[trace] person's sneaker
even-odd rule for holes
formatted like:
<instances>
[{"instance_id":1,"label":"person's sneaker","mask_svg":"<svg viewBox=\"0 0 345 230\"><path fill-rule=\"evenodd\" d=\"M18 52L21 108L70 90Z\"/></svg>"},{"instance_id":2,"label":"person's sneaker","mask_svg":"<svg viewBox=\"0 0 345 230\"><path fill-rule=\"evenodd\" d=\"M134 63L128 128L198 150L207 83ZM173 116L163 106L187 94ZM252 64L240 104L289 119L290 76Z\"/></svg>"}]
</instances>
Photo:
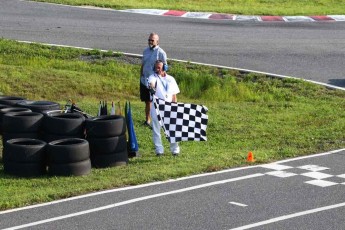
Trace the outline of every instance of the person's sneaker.
<instances>
[{"instance_id":1,"label":"person's sneaker","mask_svg":"<svg viewBox=\"0 0 345 230\"><path fill-rule=\"evenodd\" d=\"M162 153L156 153L157 158L158 157L160 157L164 154Z\"/></svg>"},{"instance_id":2,"label":"person's sneaker","mask_svg":"<svg viewBox=\"0 0 345 230\"><path fill-rule=\"evenodd\" d=\"M143 125L148 127L148 128L152 129L152 126L146 121L144 121Z\"/></svg>"},{"instance_id":3,"label":"person's sneaker","mask_svg":"<svg viewBox=\"0 0 345 230\"><path fill-rule=\"evenodd\" d=\"M179 153L172 153L172 154L174 157L179 156Z\"/></svg>"}]
</instances>

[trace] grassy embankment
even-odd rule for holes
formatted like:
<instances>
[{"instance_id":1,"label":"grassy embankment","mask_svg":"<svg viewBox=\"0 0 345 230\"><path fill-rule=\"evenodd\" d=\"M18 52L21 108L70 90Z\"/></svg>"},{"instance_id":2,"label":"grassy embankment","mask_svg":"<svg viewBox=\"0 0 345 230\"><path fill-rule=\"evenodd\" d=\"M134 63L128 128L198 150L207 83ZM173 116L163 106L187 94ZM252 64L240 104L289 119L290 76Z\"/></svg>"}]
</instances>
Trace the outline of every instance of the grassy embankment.
<instances>
[{"instance_id":1,"label":"grassy embankment","mask_svg":"<svg viewBox=\"0 0 345 230\"><path fill-rule=\"evenodd\" d=\"M318 0L314 1L288 0L222 0L212 1L211 5L209 0L192 0L186 1L176 0L164 1L166 0L146 1L134 0L130 1L124 0L35 0L37 1L75 5L87 5L117 9L162 9L181 10L199 12L214 12L231 14L258 15L336 15L345 13L345 0Z\"/></svg>"},{"instance_id":2,"label":"grassy embankment","mask_svg":"<svg viewBox=\"0 0 345 230\"><path fill-rule=\"evenodd\" d=\"M122 106L127 99L132 103L133 117L141 154L140 158L131 159L128 166L103 169L93 169L91 175L79 177L44 177L28 179L14 177L4 174L2 162L0 165L0 210L72 196L92 191L162 180L200 173L247 165L246 158L248 152L253 151L257 163L269 162L281 159L326 151L345 147L345 92L327 89L323 87L297 80L287 79L272 79L252 74L244 75L234 71L196 66L190 64L170 63L170 74L175 76L182 92L178 97L179 101L206 105L209 109L208 142L181 142L182 155L174 159L168 152L163 158L155 158L150 130L140 125L144 118L144 105L138 99L139 86L138 81L139 64L127 64L121 54L103 53L96 50L92 51L24 44L6 40L0 40L0 92L5 95L23 96L32 100L49 100L58 102L64 105L68 99L74 99L81 108L92 115L96 115L99 100L103 100L119 102Z\"/></svg>"}]
</instances>

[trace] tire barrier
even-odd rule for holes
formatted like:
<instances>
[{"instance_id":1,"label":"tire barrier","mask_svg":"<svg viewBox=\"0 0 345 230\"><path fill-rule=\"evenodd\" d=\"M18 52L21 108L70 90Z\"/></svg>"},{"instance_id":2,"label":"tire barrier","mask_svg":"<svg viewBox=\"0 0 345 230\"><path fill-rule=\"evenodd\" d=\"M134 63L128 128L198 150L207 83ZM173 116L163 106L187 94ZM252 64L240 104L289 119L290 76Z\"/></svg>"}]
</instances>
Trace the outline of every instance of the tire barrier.
<instances>
[{"instance_id":1,"label":"tire barrier","mask_svg":"<svg viewBox=\"0 0 345 230\"><path fill-rule=\"evenodd\" d=\"M27 108L33 111L34 112L38 112L43 113L47 111L54 110L58 110L60 109L60 105L58 103L49 101L37 101L27 100L23 100L18 102L14 105L17 107Z\"/></svg>"},{"instance_id":2,"label":"tire barrier","mask_svg":"<svg viewBox=\"0 0 345 230\"><path fill-rule=\"evenodd\" d=\"M4 114L12 112L31 112L31 110L26 108L12 107L6 107L8 108L4 108L0 109L0 134L3 134L3 118Z\"/></svg>"},{"instance_id":3,"label":"tire barrier","mask_svg":"<svg viewBox=\"0 0 345 230\"><path fill-rule=\"evenodd\" d=\"M90 149L90 156L93 167L100 168L111 167L123 165L127 165L128 161L128 157L126 135L126 122L124 117L119 115L106 115L88 119L86 119L85 123L86 139L89 143Z\"/></svg>"},{"instance_id":4,"label":"tire barrier","mask_svg":"<svg viewBox=\"0 0 345 230\"><path fill-rule=\"evenodd\" d=\"M26 99L22 97L12 96L0 96L0 104L8 105L10 106L14 106L19 102L24 100Z\"/></svg>"},{"instance_id":5,"label":"tire barrier","mask_svg":"<svg viewBox=\"0 0 345 230\"><path fill-rule=\"evenodd\" d=\"M60 110L60 104L48 101L32 101L19 97L10 97L0 96L0 136L2 133L3 145L3 155L2 160L4 164L4 171L9 174L24 177L31 177L43 175L47 172L51 175L56 176L76 176L90 174L92 166L100 168L119 166L128 164L128 149L126 137L126 118L120 115L106 115L90 118L85 118L84 114L73 113Z\"/></svg>"},{"instance_id":6,"label":"tire barrier","mask_svg":"<svg viewBox=\"0 0 345 230\"><path fill-rule=\"evenodd\" d=\"M85 138L85 133L84 135L85 130L84 125L85 127L85 118L83 115L76 113L71 113L47 112L43 119L42 131L43 129L43 138L46 142L50 142L55 140L69 138Z\"/></svg>"},{"instance_id":7,"label":"tire barrier","mask_svg":"<svg viewBox=\"0 0 345 230\"><path fill-rule=\"evenodd\" d=\"M10 112L3 115L3 123L2 127L3 133L3 142L7 142L5 141L16 138L25 138L40 139L40 134L43 114L34 112Z\"/></svg>"},{"instance_id":8,"label":"tire barrier","mask_svg":"<svg viewBox=\"0 0 345 230\"><path fill-rule=\"evenodd\" d=\"M44 175L46 172L45 158L46 142L36 139L22 138L18 138L5 141L3 149L3 154L4 172L11 175L22 177L34 177Z\"/></svg>"},{"instance_id":9,"label":"tire barrier","mask_svg":"<svg viewBox=\"0 0 345 230\"><path fill-rule=\"evenodd\" d=\"M90 155L89 144L86 140L78 138L69 138L53 141L47 144L47 150L46 148L47 158L48 174L55 176L79 176L89 174L91 171L91 166Z\"/></svg>"}]
</instances>

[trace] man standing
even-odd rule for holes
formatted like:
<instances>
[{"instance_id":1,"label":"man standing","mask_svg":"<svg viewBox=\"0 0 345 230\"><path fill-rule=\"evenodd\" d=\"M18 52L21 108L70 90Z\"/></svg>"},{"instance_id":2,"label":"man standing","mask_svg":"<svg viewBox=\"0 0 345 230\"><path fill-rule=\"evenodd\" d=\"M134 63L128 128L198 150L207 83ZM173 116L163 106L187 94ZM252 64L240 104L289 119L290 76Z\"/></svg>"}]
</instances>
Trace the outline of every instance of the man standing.
<instances>
[{"instance_id":1,"label":"man standing","mask_svg":"<svg viewBox=\"0 0 345 230\"><path fill-rule=\"evenodd\" d=\"M175 78L169 75L165 72L166 68L162 60L157 60L155 63L155 73L150 76L148 80L150 88L152 89L152 93L157 97L168 102L177 102L177 95L180 91L175 79ZM155 146L156 156L160 156L164 153L164 149L162 144L161 135L161 126L157 117L156 111L154 107L155 106L151 106L152 127L153 133L153 141ZM180 149L178 143L170 143L170 150L174 156L178 155L180 153Z\"/></svg>"},{"instance_id":2,"label":"man standing","mask_svg":"<svg viewBox=\"0 0 345 230\"><path fill-rule=\"evenodd\" d=\"M150 76L154 73L155 61L159 60L163 61L163 64L167 64L167 56L164 50L159 47L159 36L155 33L150 33L148 40L148 47L144 49L143 53L141 69L140 86L140 99L145 102L145 115L146 121L145 119L144 125L151 127L150 123L151 121L150 113L151 103L150 95L148 87L148 83L147 81Z\"/></svg>"}]
</instances>

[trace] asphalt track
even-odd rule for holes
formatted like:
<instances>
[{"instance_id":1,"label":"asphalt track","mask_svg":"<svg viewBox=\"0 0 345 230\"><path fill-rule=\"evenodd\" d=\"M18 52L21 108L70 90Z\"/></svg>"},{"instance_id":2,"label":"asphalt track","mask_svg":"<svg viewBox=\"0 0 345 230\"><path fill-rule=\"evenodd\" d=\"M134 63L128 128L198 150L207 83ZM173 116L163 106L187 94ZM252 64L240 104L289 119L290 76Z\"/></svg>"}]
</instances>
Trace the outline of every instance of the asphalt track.
<instances>
[{"instance_id":1,"label":"asphalt track","mask_svg":"<svg viewBox=\"0 0 345 230\"><path fill-rule=\"evenodd\" d=\"M91 9L15 0L1 0L0 5L0 37L29 41L117 51L126 53L141 54L145 46L149 32L155 31L160 34L161 45L166 51L169 58L266 72L281 75L291 76L338 86L345 87L345 26L345 21L321 21L307 22L303 21L285 22L270 22L219 20L206 20L195 18L149 15L138 14L108 10Z\"/></svg>"},{"instance_id":2,"label":"asphalt track","mask_svg":"<svg viewBox=\"0 0 345 230\"><path fill-rule=\"evenodd\" d=\"M6 230L23 229L118 229L254 229L311 229L315 230L334 229L344 229L345 201L344 195L345 189L345 171L343 164L345 157L345 149L316 155L286 160L269 164L227 170L219 172L198 175L179 179L99 192L38 205L0 212L0 229Z\"/></svg>"}]
</instances>

